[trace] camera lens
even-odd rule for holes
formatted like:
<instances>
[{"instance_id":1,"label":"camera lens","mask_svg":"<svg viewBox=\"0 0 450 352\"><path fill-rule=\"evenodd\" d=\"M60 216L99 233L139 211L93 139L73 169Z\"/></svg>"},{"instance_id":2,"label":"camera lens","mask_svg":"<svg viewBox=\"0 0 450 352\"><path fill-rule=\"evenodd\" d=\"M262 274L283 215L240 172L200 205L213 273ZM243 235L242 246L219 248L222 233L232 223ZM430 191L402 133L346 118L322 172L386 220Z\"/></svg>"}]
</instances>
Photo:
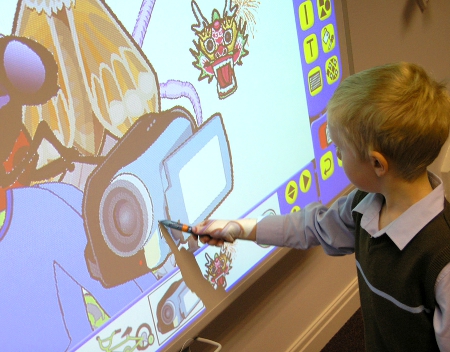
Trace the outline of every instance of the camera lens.
<instances>
[{"instance_id":1,"label":"camera lens","mask_svg":"<svg viewBox=\"0 0 450 352\"><path fill-rule=\"evenodd\" d=\"M120 174L113 179L104 192L100 204L100 225L103 237L109 248L115 253L120 256L127 257L134 255L143 247L150 235L151 228L153 223L153 208L150 196L144 184L137 176L130 174Z\"/></svg>"},{"instance_id":2,"label":"camera lens","mask_svg":"<svg viewBox=\"0 0 450 352\"><path fill-rule=\"evenodd\" d=\"M131 236L135 233L138 223L138 219L137 214L134 209L134 204L130 204L129 200L121 199L115 204L113 219L114 217L115 226L116 230L124 236Z\"/></svg>"},{"instance_id":3,"label":"camera lens","mask_svg":"<svg viewBox=\"0 0 450 352\"><path fill-rule=\"evenodd\" d=\"M174 321L175 315L175 307L172 301L166 301L162 307L161 310L161 318L165 325L173 324L171 323Z\"/></svg>"}]
</instances>

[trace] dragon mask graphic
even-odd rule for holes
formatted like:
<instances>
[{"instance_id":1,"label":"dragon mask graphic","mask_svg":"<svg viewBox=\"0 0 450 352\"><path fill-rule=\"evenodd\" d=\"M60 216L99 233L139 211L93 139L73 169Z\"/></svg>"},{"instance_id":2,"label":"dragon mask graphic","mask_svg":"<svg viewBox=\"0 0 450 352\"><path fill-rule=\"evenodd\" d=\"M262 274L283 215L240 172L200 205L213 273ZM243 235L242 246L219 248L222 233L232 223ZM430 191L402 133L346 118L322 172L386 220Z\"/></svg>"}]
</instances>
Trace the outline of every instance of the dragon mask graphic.
<instances>
[{"instance_id":1,"label":"dragon mask graphic","mask_svg":"<svg viewBox=\"0 0 450 352\"><path fill-rule=\"evenodd\" d=\"M195 49L189 49L195 59L193 66L200 70L199 81L208 78L209 84L215 76L217 82L217 91L220 99L224 99L233 94L237 89L237 83L235 73L235 65L242 65L242 58L248 54L248 50L245 49L248 37L246 33L246 22L241 20L238 22L236 18L237 6L232 6L230 1L226 0L222 17L217 9L212 10L211 21L210 23L201 12L196 2L192 1L192 10L198 23L190 27L196 33L196 40L194 40Z\"/></svg>"}]
</instances>

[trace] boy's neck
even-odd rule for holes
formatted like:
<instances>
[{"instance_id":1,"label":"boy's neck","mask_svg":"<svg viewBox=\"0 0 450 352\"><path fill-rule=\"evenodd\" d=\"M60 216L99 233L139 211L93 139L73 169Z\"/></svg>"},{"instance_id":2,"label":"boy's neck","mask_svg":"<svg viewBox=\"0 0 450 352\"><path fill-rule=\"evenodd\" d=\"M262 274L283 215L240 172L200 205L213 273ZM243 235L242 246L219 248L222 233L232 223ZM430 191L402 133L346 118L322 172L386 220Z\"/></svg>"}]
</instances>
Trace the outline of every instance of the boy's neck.
<instances>
[{"instance_id":1,"label":"boy's neck","mask_svg":"<svg viewBox=\"0 0 450 352\"><path fill-rule=\"evenodd\" d=\"M415 180L411 182L408 182L402 179L394 178L385 183L382 193L385 199L385 201L380 212L379 223L379 229L383 228L396 219L415 203L416 203L432 192L433 189L430 183L427 172L426 172Z\"/></svg>"}]
</instances>

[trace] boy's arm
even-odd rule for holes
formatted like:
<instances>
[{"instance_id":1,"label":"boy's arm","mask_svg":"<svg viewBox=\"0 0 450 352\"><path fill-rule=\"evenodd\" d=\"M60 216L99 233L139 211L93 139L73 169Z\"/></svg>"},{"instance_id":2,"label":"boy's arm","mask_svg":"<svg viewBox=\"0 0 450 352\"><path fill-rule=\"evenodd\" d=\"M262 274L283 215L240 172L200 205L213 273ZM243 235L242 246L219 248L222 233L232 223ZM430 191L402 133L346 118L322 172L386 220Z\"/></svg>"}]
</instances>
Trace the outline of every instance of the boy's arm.
<instances>
[{"instance_id":1,"label":"boy's arm","mask_svg":"<svg viewBox=\"0 0 450 352\"><path fill-rule=\"evenodd\" d=\"M207 243L211 245L221 245L225 242L233 242L237 239L241 239L255 241L256 239L256 231L257 219L249 218L243 218L245 219L233 220L206 220L193 227L192 230L196 235L200 236L200 241L203 243Z\"/></svg>"},{"instance_id":2,"label":"boy's arm","mask_svg":"<svg viewBox=\"0 0 450 352\"><path fill-rule=\"evenodd\" d=\"M440 351L450 352L450 264L447 264L439 275L436 281L435 293L437 306L436 306L433 319L433 325L435 332L436 340L438 344Z\"/></svg>"},{"instance_id":3,"label":"boy's arm","mask_svg":"<svg viewBox=\"0 0 450 352\"><path fill-rule=\"evenodd\" d=\"M319 203L311 203L299 212L282 215L274 215L265 217L260 220L254 219L224 220L207 220L193 227L193 232L201 236L200 240L204 243L208 243L212 245L220 245L224 242L233 242L237 239L256 240L259 244L263 244L304 249L319 245L323 246L325 252L331 255L340 255L352 253L354 249L354 223L351 212L351 207L356 190L345 197L340 198L328 208Z\"/></svg>"}]
</instances>

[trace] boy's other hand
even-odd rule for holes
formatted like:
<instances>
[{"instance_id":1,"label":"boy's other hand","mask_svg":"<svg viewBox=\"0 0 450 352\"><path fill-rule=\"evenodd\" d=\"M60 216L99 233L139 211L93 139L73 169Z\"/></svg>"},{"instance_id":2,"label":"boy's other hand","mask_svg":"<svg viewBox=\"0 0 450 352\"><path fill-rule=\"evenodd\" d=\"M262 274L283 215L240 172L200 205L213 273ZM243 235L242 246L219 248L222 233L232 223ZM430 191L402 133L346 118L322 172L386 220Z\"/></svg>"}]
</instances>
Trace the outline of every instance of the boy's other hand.
<instances>
[{"instance_id":1,"label":"boy's other hand","mask_svg":"<svg viewBox=\"0 0 450 352\"><path fill-rule=\"evenodd\" d=\"M206 220L192 227L192 230L194 234L200 237L200 241L205 244L220 246L225 242L233 243L237 239L256 240L256 227L257 219L241 219L239 220Z\"/></svg>"}]
</instances>

